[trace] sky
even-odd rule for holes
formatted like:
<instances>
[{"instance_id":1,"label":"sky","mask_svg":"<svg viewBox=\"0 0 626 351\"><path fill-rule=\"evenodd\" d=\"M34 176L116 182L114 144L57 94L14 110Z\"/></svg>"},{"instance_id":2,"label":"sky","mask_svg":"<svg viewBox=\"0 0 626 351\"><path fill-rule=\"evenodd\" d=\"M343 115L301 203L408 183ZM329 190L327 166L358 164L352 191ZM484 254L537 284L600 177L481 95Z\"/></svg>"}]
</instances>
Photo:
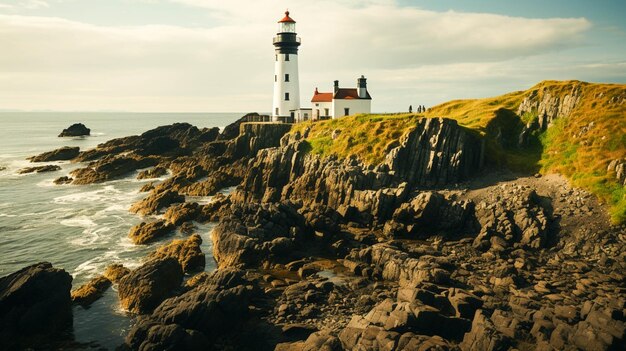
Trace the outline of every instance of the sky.
<instances>
[{"instance_id":1,"label":"sky","mask_svg":"<svg viewBox=\"0 0 626 351\"><path fill-rule=\"evenodd\" d=\"M176 112L267 112L271 110L274 61L273 37L287 7L297 23L297 31L302 41L299 56L301 105L308 108L314 88L330 92L333 80L340 80L340 87L355 87L357 76L367 76L373 112L395 112L407 110L409 105L433 105L454 99L486 97L529 88L545 79L564 80L573 79L595 82L626 83L626 0L514 0L423 0L254 0L0 0L0 110Z\"/></svg>"}]
</instances>

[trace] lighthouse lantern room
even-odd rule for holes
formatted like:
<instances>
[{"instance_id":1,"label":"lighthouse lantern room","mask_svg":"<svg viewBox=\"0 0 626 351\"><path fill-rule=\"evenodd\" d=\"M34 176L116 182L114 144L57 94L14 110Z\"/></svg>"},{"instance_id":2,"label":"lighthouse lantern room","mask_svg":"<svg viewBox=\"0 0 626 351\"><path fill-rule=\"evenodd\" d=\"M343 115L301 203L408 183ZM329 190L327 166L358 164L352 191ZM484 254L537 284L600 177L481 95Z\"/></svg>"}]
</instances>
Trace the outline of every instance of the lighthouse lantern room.
<instances>
[{"instance_id":1,"label":"lighthouse lantern room","mask_svg":"<svg viewBox=\"0 0 626 351\"><path fill-rule=\"evenodd\" d=\"M276 122L280 121L284 122L293 120L295 112L300 108L298 61L298 48L300 45L300 38L296 35L295 22L289 15L289 11L286 11L284 17L278 23L278 32L273 39L273 44L275 48L275 68L273 98L272 120Z\"/></svg>"}]
</instances>

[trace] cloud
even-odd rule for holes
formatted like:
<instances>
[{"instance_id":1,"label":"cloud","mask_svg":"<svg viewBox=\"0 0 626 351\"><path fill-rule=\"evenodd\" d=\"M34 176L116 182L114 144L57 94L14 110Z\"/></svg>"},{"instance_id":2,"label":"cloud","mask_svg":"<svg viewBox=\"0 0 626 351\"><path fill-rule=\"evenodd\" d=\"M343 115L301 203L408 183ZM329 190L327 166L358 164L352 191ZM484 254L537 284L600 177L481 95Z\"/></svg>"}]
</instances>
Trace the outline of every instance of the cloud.
<instances>
[{"instance_id":1,"label":"cloud","mask_svg":"<svg viewBox=\"0 0 626 351\"><path fill-rule=\"evenodd\" d=\"M193 0L168 0L206 11L211 23L206 27L150 25L122 26L102 26L50 17L0 15L0 39L5 54L0 55L0 108L89 109L167 110L190 111L270 111L273 76L273 50L270 39L276 32L275 22L282 16L284 2L275 0L261 2ZM373 104L383 110L392 108L391 96L400 89L408 97L412 85L424 80L452 83L466 78L503 76L511 73L498 63L528 58L579 45L582 36L592 25L585 19L534 19L490 14L428 11L423 9L399 7L394 1L297 1L289 2L303 42L300 53L301 93L303 104L307 104L309 93L316 86L327 90L334 78L350 84L362 73L370 78L370 86L381 98Z\"/></svg>"}]
</instances>

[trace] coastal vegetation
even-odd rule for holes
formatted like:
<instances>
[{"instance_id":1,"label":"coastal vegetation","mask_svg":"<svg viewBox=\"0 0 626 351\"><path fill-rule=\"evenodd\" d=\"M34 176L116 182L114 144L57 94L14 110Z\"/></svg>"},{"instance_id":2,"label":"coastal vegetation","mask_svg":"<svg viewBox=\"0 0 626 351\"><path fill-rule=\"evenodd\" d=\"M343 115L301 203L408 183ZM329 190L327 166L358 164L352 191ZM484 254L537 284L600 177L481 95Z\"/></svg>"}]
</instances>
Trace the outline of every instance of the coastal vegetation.
<instances>
[{"instance_id":1,"label":"coastal vegetation","mask_svg":"<svg viewBox=\"0 0 626 351\"><path fill-rule=\"evenodd\" d=\"M302 123L295 126L290 133L309 131L306 138L312 152L323 156L334 155L341 158L355 156L368 165L375 165L382 162L388 150L405 134L414 128L416 120L422 118L445 117L456 120L458 124L486 137L486 161L491 164L508 168L520 173L559 173L565 175L574 185L590 191L609 204L612 221L616 223L626 222L626 191L622 180L606 168L613 160L626 160L626 85L589 83L577 81L544 81L527 90L514 92L500 96L481 99L455 100L430 108L423 114L382 114L356 115L327 121ZM528 133L525 142L520 143L520 135L524 132Z\"/></svg>"}]
</instances>

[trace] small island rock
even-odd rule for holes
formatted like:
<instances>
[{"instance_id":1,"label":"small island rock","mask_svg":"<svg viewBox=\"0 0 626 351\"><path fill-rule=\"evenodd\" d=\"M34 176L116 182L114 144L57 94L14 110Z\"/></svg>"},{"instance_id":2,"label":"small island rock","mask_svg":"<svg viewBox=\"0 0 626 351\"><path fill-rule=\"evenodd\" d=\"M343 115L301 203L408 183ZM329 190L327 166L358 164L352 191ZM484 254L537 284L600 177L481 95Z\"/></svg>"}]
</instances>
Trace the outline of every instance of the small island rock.
<instances>
[{"instance_id":1,"label":"small island rock","mask_svg":"<svg viewBox=\"0 0 626 351\"><path fill-rule=\"evenodd\" d=\"M64 137L85 136L89 136L90 134L90 129L85 126L84 124L80 123L77 123L73 124L69 127L63 130L59 135L59 137Z\"/></svg>"}]
</instances>

